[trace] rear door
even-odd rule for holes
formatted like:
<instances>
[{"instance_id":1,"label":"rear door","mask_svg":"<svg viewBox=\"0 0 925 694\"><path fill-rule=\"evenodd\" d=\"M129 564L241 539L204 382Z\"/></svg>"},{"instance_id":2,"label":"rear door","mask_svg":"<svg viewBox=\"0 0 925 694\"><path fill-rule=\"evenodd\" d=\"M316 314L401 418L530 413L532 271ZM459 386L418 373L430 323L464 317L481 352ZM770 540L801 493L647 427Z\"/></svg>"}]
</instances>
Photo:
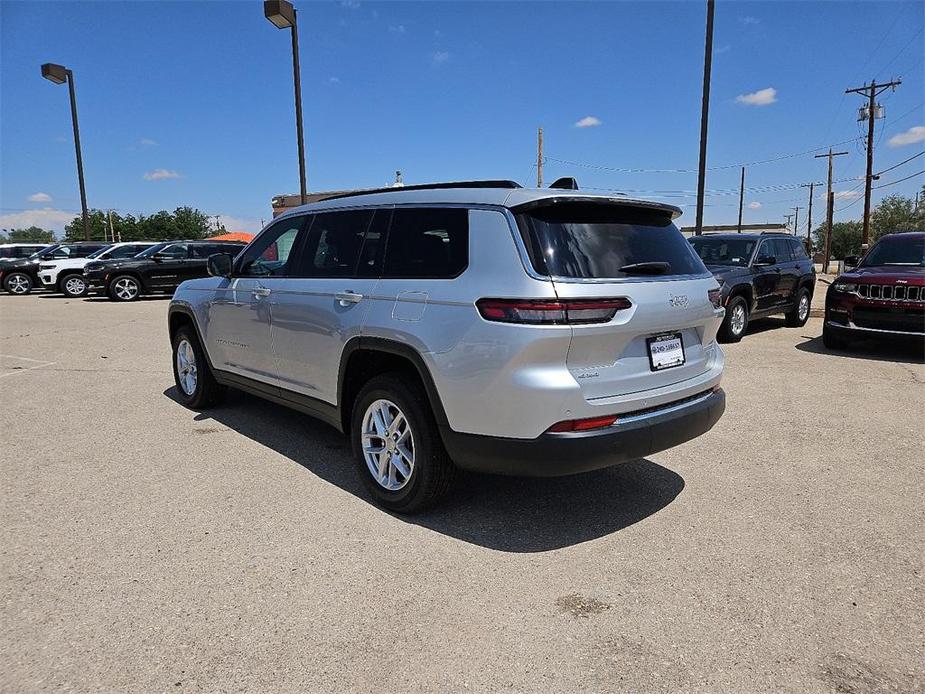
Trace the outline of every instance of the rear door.
<instances>
[{"instance_id":1,"label":"rear door","mask_svg":"<svg viewBox=\"0 0 925 694\"><path fill-rule=\"evenodd\" d=\"M628 299L630 307L618 310L608 322L573 325L566 363L587 399L592 400L659 388L690 379L707 371L712 365L715 336L722 315L710 303L708 291L716 286L715 279L671 221L669 212L598 203L563 203L518 215L518 222L535 271L551 276L559 299Z\"/></svg>"},{"instance_id":2,"label":"rear door","mask_svg":"<svg viewBox=\"0 0 925 694\"><path fill-rule=\"evenodd\" d=\"M780 274L777 291L778 295L778 304L791 303L800 277L799 264L793 255L791 247L791 239L783 238L773 239L773 245L777 262L777 268Z\"/></svg>"},{"instance_id":3,"label":"rear door","mask_svg":"<svg viewBox=\"0 0 925 694\"><path fill-rule=\"evenodd\" d=\"M351 338L360 334L378 278L383 240L390 212L359 209L316 213L306 231L290 273L272 299L272 341L281 388L320 399L331 404L336 403L339 366L344 344Z\"/></svg>"}]
</instances>

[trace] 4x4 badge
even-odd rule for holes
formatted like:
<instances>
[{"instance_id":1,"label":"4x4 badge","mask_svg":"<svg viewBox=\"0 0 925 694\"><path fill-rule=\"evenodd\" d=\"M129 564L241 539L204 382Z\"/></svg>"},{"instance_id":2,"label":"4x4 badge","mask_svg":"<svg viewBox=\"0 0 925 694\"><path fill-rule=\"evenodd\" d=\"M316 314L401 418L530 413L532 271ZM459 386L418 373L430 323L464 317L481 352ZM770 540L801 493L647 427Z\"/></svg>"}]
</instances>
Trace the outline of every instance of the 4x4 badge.
<instances>
[{"instance_id":1,"label":"4x4 badge","mask_svg":"<svg viewBox=\"0 0 925 694\"><path fill-rule=\"evenodd\" d=\"M669 295L669 305L675 308L683 308L687 306L689 302L688 295Z\"/></svg>"}]
</instances>

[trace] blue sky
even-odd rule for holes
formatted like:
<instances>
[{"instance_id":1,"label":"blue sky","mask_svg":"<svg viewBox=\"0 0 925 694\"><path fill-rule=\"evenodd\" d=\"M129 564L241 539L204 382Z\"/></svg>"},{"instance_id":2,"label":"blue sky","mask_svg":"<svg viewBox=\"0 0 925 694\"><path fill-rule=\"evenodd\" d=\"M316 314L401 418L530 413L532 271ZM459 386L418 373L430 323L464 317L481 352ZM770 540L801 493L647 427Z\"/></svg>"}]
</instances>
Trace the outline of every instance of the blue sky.
<instances>
[{"instance_id":1,"label":"blue sky","mask_svg":"<svg viewBox=\"0 0 925 694\"><path fill-rule=\"evenodd\" d=\"M535 184L536 127L544 127L547 181L573 174L585 188L631 191L683 205L682 224L693 224L696 173L629 172L618 169L697 169L705 2L690 2L502 3L299 2L309 190L325 190L384 185L401 169L406 183L475 178L508 178ZM39 64L58 61L75 71L89 205L138 214L189 204L222 217L229 228L255 230L270 214L270 197L298 189L289 35L264 20L261 2L11 2L0 3L0 228L36 223L57 229L79 208L67 90L40 78ZM705 223L735 223L740 162L757 162L833 145L852 154L836 158L836 180L863 176L865 163L857 115L862 99L843 90L901 74L903 86L881 98L887 117L877 124L876 170L894 165L925 149L924 8L920 2L721 2L717 3L708 167L723 167L708 172ZM807 191L793 186L825 177L825 163L810 153L748 166L745 222L781 222L791 206L807 204ZM838 182L837 218L857 218L862 212L860 181ZM925 180L922 175L874 192L875 199L890 193L913 194ZM883 175L884 184L925 169L923 156ZM824 203L820 189L813 217L822 218Z\"/></svg>"}]
</instances>

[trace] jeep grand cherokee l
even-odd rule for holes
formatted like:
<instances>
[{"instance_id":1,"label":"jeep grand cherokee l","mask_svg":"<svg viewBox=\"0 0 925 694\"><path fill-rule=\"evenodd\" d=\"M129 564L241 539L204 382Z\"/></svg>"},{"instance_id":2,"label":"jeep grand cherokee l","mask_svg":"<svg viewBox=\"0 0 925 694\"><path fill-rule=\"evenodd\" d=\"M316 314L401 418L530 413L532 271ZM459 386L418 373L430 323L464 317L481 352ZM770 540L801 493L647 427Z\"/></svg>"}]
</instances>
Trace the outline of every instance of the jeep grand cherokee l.
<instances>
[{"instance_id":1,"label":"jeep grand cherokee l","mask_svg":"<svg viewBox=\"0 0 925 694\"><path fill-rule=\"evenodd\" d=\"M874 244L856 267L838 276L827 290L823 339L826 347L834 349L844 348L852 339L866 337L891 339L914 338L925 338L925 232L907 232L886 235Z\"/></svg>"},{"instance_id":2,"label":"jeep grand cherokee l","mask_svg":"<svg viewBox=\"0 0 925 694\"><path fill-rule=\"evenodd\" d=\"M725 358L714 337L723 317L718 284L671 221L681 211L668 205L559 190L529 190L508 181L421 185L346 195L296 208L277 218L235 259L223 254L208 259L212 277L181 283L168 310L176 390L181 401L195 410L215 403L228 385L309 413L348 434L359 475L380 505L401 512L416 512L435 502L449 485L456 467L512 475L556 476L600 468L676 446L711 429L724 410L725 395L719 386Z\"/></svg>"},{"instance_id":3,"label":"jeep grand cherokee l","mask_svg":"<svg viewBox=\"0 0 925 694\"><path fill-rule=\"evenodd\" d=\"M47 261L62 260L69 258L76 258L85 257L108 245L104 243L88 242L80 242L69 244L54 244L44 248L25 259L13 261L0 265L0 286L9 293L15 295L22 295L29 294L35 286L42 286L38 275L41 262Z\"/></svg>"},{"instance_id":4,"label":"jeep grand cherokee l","mask_svg":"<svg viewBox=\"0 0 925 694\"><path fill-rule=\"evenodd\" d=\"M688 239L695 250L720 283L726 315L719 331L719 338L726 342L738 342L743 337L751 320L783 313L789 327L801 327L808 321L815 282L815 267L800 241L790 234L766 232L761 234L746 233L701 235Z\"/></svg>"},{"instance_id":5,"label":"jeep grand cherokee l","mask_svg":"<svg viewBox=\"0 0 925 694\"><path fill-rule=\"evenodd\" d=\"M207 276L206 261L209 255L223 252L236 253L244 246L243 242L196 240L163 242L152 246L131 258L89 262L84 268L84 276L92 291L102 292L114 301L133 301L146 294L171 293L184 280Z\"/></svg>"}]
</instances>

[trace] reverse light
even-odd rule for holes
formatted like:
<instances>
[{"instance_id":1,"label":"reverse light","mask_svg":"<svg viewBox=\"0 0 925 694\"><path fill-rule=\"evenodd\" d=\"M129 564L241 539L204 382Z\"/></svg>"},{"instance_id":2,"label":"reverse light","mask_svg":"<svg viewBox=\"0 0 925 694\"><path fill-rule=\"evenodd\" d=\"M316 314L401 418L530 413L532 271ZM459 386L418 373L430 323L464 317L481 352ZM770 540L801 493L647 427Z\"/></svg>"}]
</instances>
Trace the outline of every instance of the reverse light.
<instances>
[{"instance_id":1,"label":"reverse light","mask_svg":"<svg viewBox=\"0 0 925 694\"><path fill-rule=\"evenodd\" d=\"M712 289L708 291L708 296L710 301L714 308L722 308L721 289Z\"/></svg>"},{"instance_id":2,"label":"reverse light","mask_svg":"<svg viewBox=\"0 0 925 694\"><path fill-rule=\"evenodd\" d=\"M498 299L480 299L476 303L479 312L485 320L497 322L543 325L607 323L616 315L617 311L630 308L633 304L626 298L611 298L609 299L568 299L546 300Z\"/></svg>"},{"instance_id":3,"label":"reverse light","mask_svg":"<svg viewBox=\"0 0 925 694\"><path fill-rule=\"evenodd\" d=\"M595 430L608 427L615 423L618 418L617 414L608 416L589 418L574 420L566 420L555 424L546 431L550 433L560 433Z\"/></svg>"}]
</instances>

